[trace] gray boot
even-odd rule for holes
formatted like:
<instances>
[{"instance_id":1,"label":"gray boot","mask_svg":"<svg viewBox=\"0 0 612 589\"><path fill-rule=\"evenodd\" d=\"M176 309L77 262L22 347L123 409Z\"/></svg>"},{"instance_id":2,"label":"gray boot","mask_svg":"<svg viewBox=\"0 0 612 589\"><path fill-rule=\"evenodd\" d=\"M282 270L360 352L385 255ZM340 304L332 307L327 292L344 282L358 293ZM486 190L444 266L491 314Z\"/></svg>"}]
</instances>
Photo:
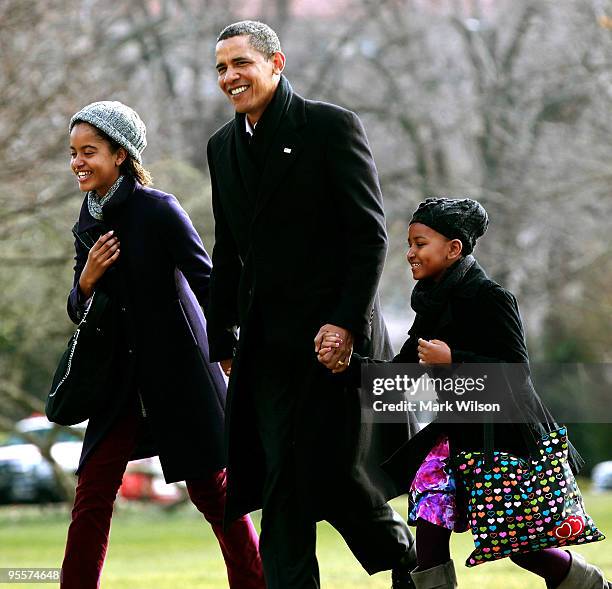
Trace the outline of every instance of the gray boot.
<instances>
[{"instance_id":1,"label":"gray boot","mask_svg":"<svg viewBox=\"0 0 612 589\"><path fill-rule=\"evenodd\" d=\"M449 561L441 565L428 569L422 571L416 570L411 573L416 589L453 589L457 587L457 581L453 561Z\"/></svg>"},{"instance_id":2,"label":"gray boot","mask_svg":"<svg viewBox=\"0 0 612 589\"><path fill-rule=\"evenodd\" d=\"M575 552L570 552L572 559L571 567L566 577L556 589L612 589L612 583L605 579L604 575L600 569L586 562L583 556Z\"/></svg>"}]
</instances>

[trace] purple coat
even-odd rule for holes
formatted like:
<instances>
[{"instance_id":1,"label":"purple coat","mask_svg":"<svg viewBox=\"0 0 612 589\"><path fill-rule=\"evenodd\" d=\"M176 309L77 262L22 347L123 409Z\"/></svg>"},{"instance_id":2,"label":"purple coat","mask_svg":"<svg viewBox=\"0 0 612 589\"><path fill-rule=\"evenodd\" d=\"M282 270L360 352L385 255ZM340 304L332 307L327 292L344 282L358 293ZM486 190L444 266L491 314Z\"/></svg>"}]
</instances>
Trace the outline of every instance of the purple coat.
<instances>
[{"instance_id":1,"label":"purple coat","mask_svg":"<svg viewBox=\"0 0 612 589\"><path fill-rule=\"evenodd\" d=\"M97 221L90 215L85 199L75 230L76 261L73 287L68 298L68 315L77 323L85 309L76 287L87 258L87 245L112 228L120 240L120 259L105 274L97 286L112 293L117 359L115 379L116 385L104 410L89 420L79 467L81 468L94 447L107 433L119 414L130 404L142 406L146 424L132 459L159 455L166 482L202 477L225 466L223 439L226 385L219 366L209 360L206 326L202 308L207 305L211 263L200 238L188 216L174 196L141 185L128 176L104 208L104 222Z\"/></svg>"}]
</instances>

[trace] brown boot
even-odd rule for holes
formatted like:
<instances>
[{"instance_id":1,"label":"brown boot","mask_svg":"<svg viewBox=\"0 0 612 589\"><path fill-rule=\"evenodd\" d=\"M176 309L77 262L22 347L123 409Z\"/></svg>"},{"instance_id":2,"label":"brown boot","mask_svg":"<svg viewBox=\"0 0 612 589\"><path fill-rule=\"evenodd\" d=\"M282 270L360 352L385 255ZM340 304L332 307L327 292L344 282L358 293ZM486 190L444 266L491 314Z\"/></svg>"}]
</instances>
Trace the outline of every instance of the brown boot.
<instances>
[{"instance_id":1,"label":"brown boot","mask_svg":"<svg viewBox=\"0 0 612 589\"><path fill-rule=\"evenodd\" d=\"M572 557L572 561L570 569L566 577L556 589L612 589L612 583L605 579L604 575L600 569L586 562L583 556L578 553L568 551Z\"/></svg>"},{"instance_id":2,"label":"brown boot","mask_svg":"<svg viewBox=\"0 0 612 589\"><path fill-rule=\"evenodd\" d=\"M449 560L448 562L422 571L416 570L411 573L416 589L453 589L457 587L457 581L453 561Z\"/></svg>"}]
</instances>

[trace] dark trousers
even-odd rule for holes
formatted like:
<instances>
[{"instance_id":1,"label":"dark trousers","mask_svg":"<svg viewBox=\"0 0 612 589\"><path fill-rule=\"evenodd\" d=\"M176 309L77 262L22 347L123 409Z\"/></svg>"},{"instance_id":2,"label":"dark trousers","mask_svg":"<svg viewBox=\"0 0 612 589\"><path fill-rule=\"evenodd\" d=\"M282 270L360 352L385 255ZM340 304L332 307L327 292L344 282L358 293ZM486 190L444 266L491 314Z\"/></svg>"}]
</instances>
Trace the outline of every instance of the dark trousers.
<instances>
[{"instance_id":1,"label":"dark trousers","mask_svg":"<svg viewBox=\"0 0 612 589\"><path fill-rule=\"evenodd\" d=\"M94 589L99 587L101 574L107 550L114 502L128 461L136 445L139 427L143 424L137 410L128 410L117 422L88 458L79 476L62 569L61 588L66 589ZM229 582L231 589L266 589L258 549L258 536L249 517L245 516L234 522L224 531L223 524L226 490L225 469L202 479L186 481L188 493L192 502L210 524L218 540L227 568Z\"/></svg>"},{"instance_id":2,"label":"dark trousers","mask_svg":"<svg viewBox=\"0 0 612 589\"><path fill-rule=\"evenodd\" d=\"M260 368L257 375L257 383L254 389L254 401L257 424L265 454L266 472L264 485L260 548L267 589L316 589L320 587L319 572L316 556L316 521L300 505L303 495L298 488L297 467L293 446L295 414L294 395L286 375ZM395 567L410 548L414 540L405 521L386 504L373 509L369 505L362 508L333 508L326 515L326 520L338 530L357 559L369 574Z\"/></svg>"}]
</instances>

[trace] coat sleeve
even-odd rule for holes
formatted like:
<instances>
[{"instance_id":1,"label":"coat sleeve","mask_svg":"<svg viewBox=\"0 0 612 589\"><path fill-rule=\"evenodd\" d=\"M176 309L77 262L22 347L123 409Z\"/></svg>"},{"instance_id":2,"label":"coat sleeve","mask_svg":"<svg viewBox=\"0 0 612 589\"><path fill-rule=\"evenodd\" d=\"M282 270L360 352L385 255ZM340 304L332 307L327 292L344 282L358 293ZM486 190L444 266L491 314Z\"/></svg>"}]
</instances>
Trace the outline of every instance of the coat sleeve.
<instances>
[{"instance_id":1,"label":"coat sleeve","mask_svg":"<svg viewBox=\"0 0 612 589\"><path fill-rule=\"evenodd\" d=\"M453 363L523 363L528 362L528 356L523 326L517 301L514 295L499 285L494 285L485 289L479 300L479 309L482 314L477 323L484 327L478 349L469 350L451 349Z\"/></svg>"},{"instance_id":2,"label":"coat sleeve","mask_svg":"<svg viewBox=\"0 0 612 589\"><path fill-rule=\"evenodd\" d=\"M84 268L87 261L88 252L84 245L79 242L79 240L75 239L75 258L73 286L68 296L67 303L67 310L69 318L76 324L80 322L85 311L86 301L78 286L80 276Z\"/></svg>"},{"instance_id":3,"label":"coat sleeve","mask_svg":"<svg viewBox=\"0 0 612 589\"><path fill-rule=\"evenodd\" d=\"M347 329L357 337L365 335L371 320L372 305L384 264L387 247L387 238L381 193L376 169L363 126L355 113L342 110L331 120L326 151L326 159L331 186L330 191L338 200L338 206L345 223L346 233L349 237L342 253L342 261L346 270L340 296L328 319L330 323Z\"/></svg>"},{"instance_id":4,"label":"coat sleeve","mask_svg":"<svg viewBox=\"0 0 612 589\"><path fill-rule=\"evenodd\" d=\"M207 149L207 154L211 180L212 202L215 225L215 240L212 257L213 263L210 291L210 304L207 311L208 335L211 361L219 361L232 358L237 344L237 327L239 323L238 300L238 294L242 265L236 242L232 234L220 201L213 160L210 140Z\"/></svg>"},{"instance_id":5,"label":"coat sleeve","mask_svg":"<svg viewBox=\"0 0 612 589\"><path fill-rule=\"evenodd\" d=\"M211 262L200 237L188 215L173 195L165 203L162 222L163 232L163 237L175 265L183 274L201 306L206 309L209 303L209 294L211 267Z\"/></svg>"}]
</instances>

